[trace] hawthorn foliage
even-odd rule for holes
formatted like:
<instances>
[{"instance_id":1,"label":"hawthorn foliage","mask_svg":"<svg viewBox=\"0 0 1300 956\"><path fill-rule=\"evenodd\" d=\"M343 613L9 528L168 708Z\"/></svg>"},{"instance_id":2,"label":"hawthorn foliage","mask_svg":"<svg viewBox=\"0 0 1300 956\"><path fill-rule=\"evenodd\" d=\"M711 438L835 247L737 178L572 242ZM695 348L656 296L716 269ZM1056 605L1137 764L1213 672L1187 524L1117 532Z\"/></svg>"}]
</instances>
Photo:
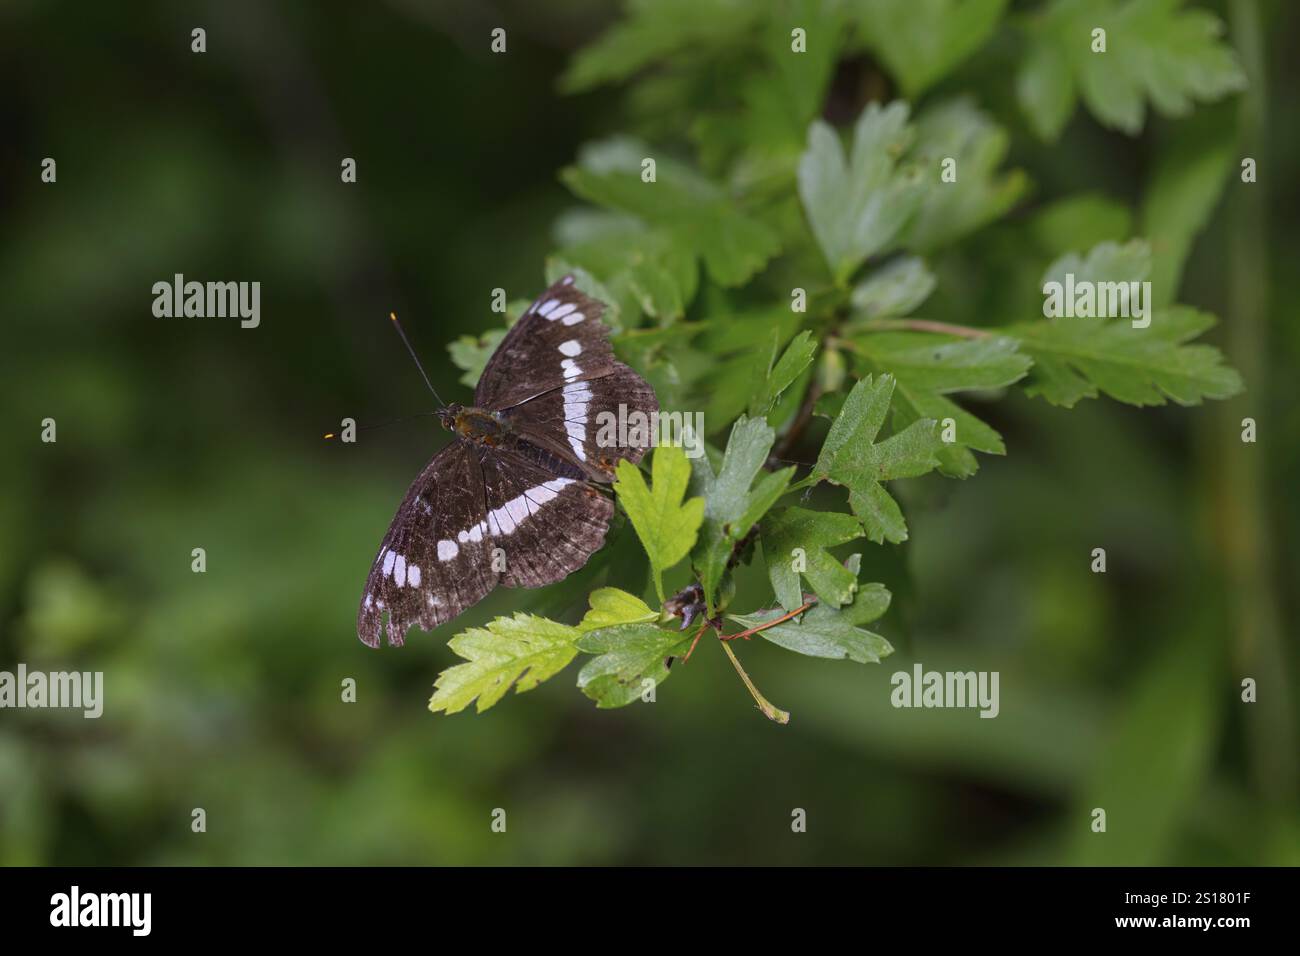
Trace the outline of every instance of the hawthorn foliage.
<instances>
[{"instance_id":1,"label":"hawthorn foliage","mask_svg":"<svg viewBox=\"0 0 1300 956\"><path fill-rule=\"evenodd\" d=\"M556 224L547 281L573 271L584 290L606 302L618 352L653 384L664 410L703 411L707 452L690 460L679 447L659 447L639 469L623 462L614 489L624 520L588 566L557 587L549 606L589 605L576 625L522 612L458 634L449 645L465 661L440 674L430 708L446 713L495 705L511 687L530 690L583 655L577 686L603 708L649 699L703 635L759 637L789 652L876 663L893 648L869 628L889 607L889 590L858 578L862 549L906 542L909 524L890 485L933 472L958 480L976 474L980 456L1005 454L1004 441L979 410L1013 387L1064 408L1102 395L1131 405L1194 404L1237 394L1243 383L1214 347L1194 342L1216 319L1175 301L1184 258L1234 168L1230 143L1172 142L1137 208L1098 193L1034 196L1030 174L1005 163L1013 136L1052 145L1082 105L1101 126L1136 136L1152 110L1174 119L1242 88L1245 77L1214 16L1176 0L1051 0L1012 16L1005 0L796 0L759 4L736 0L630 0L622 20L575 57L561 83L570 94L618 83L626 90L626 131L583 146L559 176L577 202ZM1043 285L1068 273L1094 282L1151 281L1152 321L1140 328L1125 318L1043 317ZM732 573L752 561L766 569L771 597L756 607L732 608ZM505 329L450 345L471 386ZM789 719L753 687L730 645L722 644L762 711L775 720ZM838 488L839 509L813 510L807 493L816 484Z\"/></svg>"}]
</instances>

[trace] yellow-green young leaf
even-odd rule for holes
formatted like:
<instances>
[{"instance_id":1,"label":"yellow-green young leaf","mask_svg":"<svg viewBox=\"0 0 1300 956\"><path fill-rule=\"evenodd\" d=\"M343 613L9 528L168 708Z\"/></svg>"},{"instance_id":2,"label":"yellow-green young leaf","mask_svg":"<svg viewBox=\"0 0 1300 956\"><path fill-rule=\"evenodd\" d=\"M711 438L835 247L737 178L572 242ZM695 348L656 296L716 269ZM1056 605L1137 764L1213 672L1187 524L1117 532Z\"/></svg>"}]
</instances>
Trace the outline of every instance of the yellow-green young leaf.
<instances>
[{"instance_id":1,"label":"yellow-green young leaf","mask_svg":"<svg viewBox=\"0 0 1300 956\"><path fill-rule=\"evenodd\" d=\"M438 676L428 709L449 714L462 710L477 699L477 712L482 712L497 703L514 684L520 693L532 689L564 668L577 654L576 642L581 633L578 629L536 616L517 612L513 618L497 618L484 628L471 628L451 638L449 647L468 662L447 669Z\"/></svg>"},{"instance_id":2,"label":"yellow-green young leaf","mask_svg":"<svg viewBox=\"0 0 1300 956\"><path fill-rule=\"evenodd\" d=\"M577 627L584 632L617 625L648 622L656 619L659 615L637 596L613 587L605 587L593 591L590 596L590 609Z\"/></svg>"},{"instance_id":3,"label":"yellow-green young leaf","mask_svg":"<svg viewBox=\"0 0 1300 956\"><path fill-rule=\"evenodd\" d=\"M685 557L694 545L703 516L705 503L701 497L684 500L691 475L691 467L682 448L674 446L662 446L655 450L652 463L652 487L647 488L643 477L636 467L626 460L620 461L614 488L650 560L658 595L663 601L662 574Z\"/></svg>"}]
</instances>

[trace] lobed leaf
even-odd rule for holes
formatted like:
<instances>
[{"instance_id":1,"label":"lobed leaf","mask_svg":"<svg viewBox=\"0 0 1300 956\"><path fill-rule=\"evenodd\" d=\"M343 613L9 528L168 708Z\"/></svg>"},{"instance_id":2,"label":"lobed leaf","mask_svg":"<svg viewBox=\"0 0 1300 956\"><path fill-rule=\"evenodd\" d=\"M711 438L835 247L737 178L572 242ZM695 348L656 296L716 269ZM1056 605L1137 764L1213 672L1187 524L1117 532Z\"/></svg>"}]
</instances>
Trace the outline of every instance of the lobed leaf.
<instances>
[{"instance_id":1,"label":"lobed leaf","mask_svg":"<svg viewBox=\"0 0 1300 956\"><path fill-rule=\"evenodd\" d=\"M661 446L654 451L652 462L652 487L648 488L642 475L635 465L623 459L619 462L614 490L623 506L649 558L659 599L664 600L662 573L686 557L694 546L704 514L705 500L700 497L684 499L691 477L691 466L682 448L674 446Z\"/></svg>"},{"instance_id":2,"label":"lobed leaf","mask_svg":"<svg viewBox=\"0 0 1300 956\"><path fill-rule=\"evenodd\" d=\"M484 628L470 628L449 640L449 648L468 662L447 668L437 678L429 709L434 712L456 713L477 699L476 711L480 713L497 703L513 684L519 694L532 689L564 668L576 655L579 630L547 619L517 612L512 618L496 618Z\"/></svg>"}]
</instances>

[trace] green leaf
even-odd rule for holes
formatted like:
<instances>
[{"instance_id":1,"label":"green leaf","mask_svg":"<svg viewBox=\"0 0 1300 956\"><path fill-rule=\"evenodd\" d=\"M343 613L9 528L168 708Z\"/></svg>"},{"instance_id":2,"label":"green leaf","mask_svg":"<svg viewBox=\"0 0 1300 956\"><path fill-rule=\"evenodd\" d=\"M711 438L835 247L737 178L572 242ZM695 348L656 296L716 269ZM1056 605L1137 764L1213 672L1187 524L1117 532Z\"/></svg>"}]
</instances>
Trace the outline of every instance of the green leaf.
<instances>
[{"instance_id":1,"label":"green leaf","mask_svg":"<svg viewBox=\"0 0 1300 956\"><path fill-rule=\"evenodd\" d=\"M961 338L917 332L887 332L872 334L860 334L853 339L857 354L868 357L871 365L893 374L900 388L906 387L915 392L936 392L944 394L979 389L996 389L1012 384L1024 376L1032 364L1028 357L1020 353L1015 339L993 335L976 338Z\"/></svg>"},{"instance_id":2,"label":"green leaf","mask_svg":"<svg viewBox=\"0 0 1300 956\"><path fill-rule=\"evenodd\" d=\"M904 256L893 260L874 271L854 288L850 300L857 320L907 316L930 295L935 286L935 278L920 257Z\"/></svg>"},{"instance_id":3,"label":"green leaf","mask_svg":"<svg viewBox=\"0 0 1300 956\"><path fill-rule=\"evenodd\" d=\"M705 422L730 423L747 411L760 383L766 379L776 348L794 338L803 322L804 315L793 311L788 305L782 304L727 314L714 315L708 322L708 328L691 350L700 374L696 391L699 401L703 402Z\"/></svg>"},{"instance_id":4,"label":"green leaf","mask_svg":"<svg viewBox=\"0 0 1300 956\"><path fill-rule=\"evenodd\" d=\"M519 694L532 689L564 668L576 655L579 630L541 617L516 612L513 618L496 618L484 628L471 628L453 637L447 646L468 662L447 668L437 678L428 709L449 714L462 710L477 698L476 711L480 713L496 704L514 684Z\"/></svg>"},{"instance_id":5,"label":"green leaf","mask_svg":"<svg viewBox=\"0 0 1300 956\"><path fill-rule=\"evenodd\" d=\"M852 603L841 609L819 603L797 618L757 632L759 636L788 650L814 657L851 660L863 663L876 663L893 652L893 648L884 637L859 626L878 619L888 608L891 597L889 592L881 583L859 585ZM783 615L779 608L750 615L729 615L729 619L747 630ZM853 555L847 563L847 570L857 579L861 555Z\"/></svg>"},{"instance_id":6,"label":"green leaf","mask_svg":"<svg viewBox=\"0 0 1300 956\"><path fill-rule=\"evenodd\" d=\"M633 139L620 137L588 145L580 152L578 164L562 170L561 178L576 195L602 206L623 212L666 231L674 242L703 261L711 277L722 286L736 286L746 281L780 251L780 238L768 225L742 212L722 189L693 169ZM656 160L656 181L642 182L642 161L648 157Z\"/></svg>"},{"instance_id":7,"label":"green leaf","mask_svg":"<svg viewBox=\"0 0 1300 956\"><path fill-rule=\"evenodd\" d=\"M695 296L698 282L698 265L690 250L679 245L667 230L648 228L632 217L584 209L571 211L556 231L570 238L563 242L561 253L564 260L584 269L599 280L624 314L624 325L631 325L640 313L660 319L679 318Z\"/></svg>"},{"instance_id":8,"label":"green leaf","mask_svg":"<svg viewBox=\"0 0 1300 956\"><path fill-rule=\"evenodd\" d=\"M761 32L761 57L746 53L746 63L756 63L760 68L729 78L728 88L735 91L720 108L706 110L691 126L690 135L699 145L704 168L733 170L733 182L742 182L760 171L788 180L803 142L809 122L820 114L842 45L847 36L840 5L819 0L789 0L770 5L770 19ZM793 55L791 30L796 25L806 33L806 51Z\"/></svg>"},{"instance_id":9,"label":"green leaf","mask_svg":"<svg viewBox=\"0 0 1300 956\"><path fill-rule=\"evenodd\" d=\"M1171 399L1182 405L1197 404L1205 398L1227 398L1242 390L1240 375L1223 364L1222 353L1210 346L1184 344L1214 325L1215 317L1186 307L1155 309L1147 328L1134 328L1130 320L1070 317L1015 325L999 331L1019 339L1022 348L1034 358L1033 378L1026 391L1030 396L1041 395L1053 404L1071 407L1081 399L1103 394L1132 405L1160 405ZM1073 274L1076 283L1085 280L1093 283L1143 281L1150 272L1150 248L1145 242L1135 240L1123 245L1102 242L1083 257L1072 253L1054 262L1045 272L1042 282L1064 282L1067 274Z\"/></svg>"},{"instance_id":10,"label":"green leaf","mask_svg":"<svg viewBox=\"0 0 1300 956\"><path fill-rule=\"evenodd\" d=\"M661 602L665 599L661 574L687 556L695 544L704 513L705 501L699 497L684 500L691 477L691 466L682 448L674 446L662 446L653 451L652 488L648 488L638 468L626 460L619 461L614 489L649 557L657 593Z\"/></svg>"},{"instance_id":11,"label":"green leaf","mask_svg":"<svg viewBox=\"0 0 1300 956\"><path fill-rule=\"evenodd\" d=\"M898 382L893 401L895 427L902 429L919 420L953 420L954 441L944 443L939 455L939 466L945 475L967 478L979 468L971 450L992 454L1005 454L1002 439L994 429L944 396L963 391L1003 388L1025 377L1033 362L1029 356L1019 351L1018 340L998 335L967 340L916 332L859 335L852 339L858 367L869 373L891 372Z\"/></svg>"},{"instance_id":12,"label":"green leaf","mask_svg":"<svg viewBox=\"0 0 1300 956\"><path fill-rule=\"evenodd\" d=\"M618 625L648 622L658 618L659 614L648 606L641 598L615 587L605 587L593 591L589 598L590 608L578 626L579 631L585 632Z\"/></svg>"},{"instance_id":13,"label":"green leaf","mask_svg":"<svg viewBox=\"0 0 1300 956\"><path fill-rule=\"evenodd\" d=\"M706 455L694 460L693 490L705 498L704 518L700 536L693 553L693 562L703 588L710 612L715 611L718 590L735 547L784 492L795 469L791 467L767 474L755 480L762 470L775 439L775 431L762 419L742 416L733 426L720 468L715 475Z\"/></svg>"},{"instance_id":14,"label":"green leaf","mask_svg":"<svg viewBox=\"0 0 1300 956\"><path fill-rule=\"evenodd\" d=\"M906 96L912 99L948 74L987 40L1001 19L1007 0L852 0L850 6L866 43L898 80Z\"/></svg>"},{"instance_id":15,"label":"green leaf","mask_svg":"<svg viewBox=\"0 0 1300 956\"><path fill-rule=\"evenodd\" d=\"M748 27L762 12L761 5L741 0L629 0L625 17L603 36L580 51L561 80L561 88L568 92L580 92L611 81L622 80L655 62L696 46L716 51L743 40Z\"/></svg>"},{"instance_id":16,"label":"green leaf","mask_svg":"<svg viewBox=\"0 0 1300 956\"><path fill-rule=\"evenodd\" d=\"M1070 63L1054 43L1039 41L1030 43L1015 83L1016 95L1020 106L1037 135L1045 141L1055 142L1074 111L1077 99L1077 91Z\"/></svg>"},{"instance_id":17,"label":"green leaf","mask_svg":"<svg viewBox=\"0 0 1300 956\"><path fill-rule=\"evenodd\" d=\"M815 477L848 487L850 506L862 521L868 537L876 543L899 543L907 539L907 529L900 508L880 482L921 475L939 466L938 455L943 447L935 420L927 419L918 421L880 443L874 442L886 418L896 383L892 375L882 375L874 380L869 375L855 385L827 435L813 473Z\"/></svg>"},{"instance_id":18,"label":"green leaf","mask_svg":"<svg viewBox=\"0 0 1300 956\"><path fill-rule=\"evenodd\" d=\"M795 570L797 559L802 559L804 577L823 603L838 607L849 602L857 588L857 576L825 550L846 543L864 535L861 524L850 515L832 512L818 512L796 507L777 510L763 523L762 544L770 580L778 601L789 612L803 603L799 571ZM795 549L802 549L803 555L797 555Z\"/></svg>"},{"instance_id":19,"label":"green leaf","mask_svg":"<svg viewBox=\"0 0 1300 956\"><path fill-rule=\"evenodd\" d=\"M476 386L484 368L508 330L504 328L493 328L477 337L464 335L449 343L447 347L452 362L465 372L457 381L472 388Z\"/></svg>"},{"instance_id":20,"label":"green leaf","mask_svg":"<svg viewBox=\"0 0 1300 956\"><path fill-rule=\"evenodd\" d=\"M1223 364L1223 356L1216 347L1185 344L1216 324L1213 316L1184 306L1154 311L1149 328L1135 329L1128 320L1072 319L1059 322L1042 321L1010 327L1003 331L1020 339L1023 348L1035 358L1032 384L1025 389L1030 396L1041 395L1053 404L1071 407L1081 398L1095 398L1099 392L1132 405L1162 405L1169 399L1183 405L1199 404L1204 398L1223 399L1237 394L1244 388L1239 373Z\"/></svg>"},{"instance_id":21,"label":"green leaf","mask_svg":"<svg viewBox=\"0 0 1300 956\"><path fill-rule=\"evenodd\" d=\"M749 411L750 416L765 416L773 408L784 391L795 382L812 361L817 345L810 332L805 330L794 338L776 363L769 368L764 379L760 382L750 402Z\"/></svg>"},{"instance_id":22,"label":"green leaf","mask_svg":"<svg viewBox=\"0 0 1300 956\"><path fill-rule=\"evenodd\" d=\"M1194 101L1210 102L1245 88L1246 78L1234 51L1221 41L1222 25L1215 15L1201 9L1181 10L1183 0L1055 0L1030 28L1030 50L1017 83L1020 102L1038 133L1048 140L1056 138L1074 107L1076 88L1093 114L1102 124L1135 136L1143 126L1147 100L1164 116L1181 117L1190 112ZM1094 28L1106 30L1106 52L1092 52Z\"/></svg>"},{"instance_id":23,"label":"green leaf","mask_svg":"<svg viewBox=\"0 0 1300 956\"><path fill-rule=\"evenodd\" d=\"M926 171L920 208L900 234L899 243L908 248L925 252L944 246L1004 215L1026 193L1029 181L1022 170L998 171L1009 147L1009 135L966 97L928 108L916 119L916 142L908 158ZM942 164L949 159L955 160L955 182L944 182L941 177Z\"/></svg>"},{"instance_id":24,"label":"green leaf","mask_svg":"<svg viewBox=\"0 0 1300 956\"><path fill-rule=\"evenodd\" d=\"M863 111L855 127L852 147L847 159L836 131L820 120L809 128L808 145L798 166L798 191L809 223L837 283L845 281L868 257L889 247L916 210L922 198L920 175L916 169L900 169L897 163L911 141L907 104L896 102L882 108L873 102Z\"/></svg>"},{"instance_id":25,"label":"green leaf","mask_svg":"<svg viewBox=\"0 0 1300 956\"><path fill-rule=\"evenodd\" d=\"M666 664L667 658L680 656L689 648L693 635L643 623L603 628L586 633L578 640L578 649L586 653L599 655L586 663L579 672L578 685L585 695L596 701L599 709L621 707L638 700L647 688L644 682L649 681L656 686L666 680L671 672Z\"/></svg>"},{"instance_id":26,"label":"green leaf","mask_svg":"<svg viewBox=\"0 0 1300 956\"><path fill-rule=\"evenodd\" d=\"M1075 284L1086 281L1090 283L1142 281L1147 279L1151 270L1151 254L1149 245L1141 239L1134 239L1127 243L1103 242L1092 248L1085 257L1071 251L1057 259L1045 270L1041 282L1043 286L1053 282L1065 284L1067 275L1072 275ZM1072 319L1060 319L1057 321L1075 321Z\"/></svg>"},{"instance_id":27,"label":"green leaf","mask_svg":"<svg viewBox=\"0 0 1300 956\"><path fill-rule=\"evenodd\" d=\"M790 0L788 11L774 8L766 32L764 46L781 80L792 117L798 125L797 144L807 123L821 112L842 44L846 35L843 9L836 3L828 3L823 0ZM792 56L791 28L796 25L804 30L806 35L806 51Z\"/></svg>"},{"instance_id":28,"label":"green leaf","mask_svg":"<svg viewBox=\"0 0 1300 956\"><path fill-rule=\"evenodd\" d=\"M1162 152L1142 206L1142 225L1152 247L1152 291L1157 305L1164 306L1175 302L1185 262L1196 236L1203 230L1218 202L1238 158L1237 144L1230 127L1225 127L1221 119L1207 114L1213 124L1184 123Z\"/></svg>"}]
</instances>

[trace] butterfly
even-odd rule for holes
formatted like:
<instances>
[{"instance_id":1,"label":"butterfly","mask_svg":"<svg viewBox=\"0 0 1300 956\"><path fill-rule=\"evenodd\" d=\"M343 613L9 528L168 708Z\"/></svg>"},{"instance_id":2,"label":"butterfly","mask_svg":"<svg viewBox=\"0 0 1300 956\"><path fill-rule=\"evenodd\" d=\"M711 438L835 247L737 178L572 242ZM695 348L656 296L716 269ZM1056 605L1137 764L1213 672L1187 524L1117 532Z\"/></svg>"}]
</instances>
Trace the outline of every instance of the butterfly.
<instances>
[{"instance_id":1,"label":"butterfly","mask_svg":"<svg viewBox=\"0 0 1300 956\"><path fill-rule=\"evenodd\" d=\"M570 274L547 289L508 331L483 369L471 406L447 405L436 413L453 437L411 484L385 536L368 576L357 619L358 636L363 643L377 648L386 629L388 644L400 647L413 624L427 631L458 616L498 586L535 588L561 580L582 566L603 544L615 506L606 490L620 459L638 463L648 447L597 440L605 414L651 415L659 410L653 388L613 354L602 303L580 292Z\"/></svg>"}]
</instances>

